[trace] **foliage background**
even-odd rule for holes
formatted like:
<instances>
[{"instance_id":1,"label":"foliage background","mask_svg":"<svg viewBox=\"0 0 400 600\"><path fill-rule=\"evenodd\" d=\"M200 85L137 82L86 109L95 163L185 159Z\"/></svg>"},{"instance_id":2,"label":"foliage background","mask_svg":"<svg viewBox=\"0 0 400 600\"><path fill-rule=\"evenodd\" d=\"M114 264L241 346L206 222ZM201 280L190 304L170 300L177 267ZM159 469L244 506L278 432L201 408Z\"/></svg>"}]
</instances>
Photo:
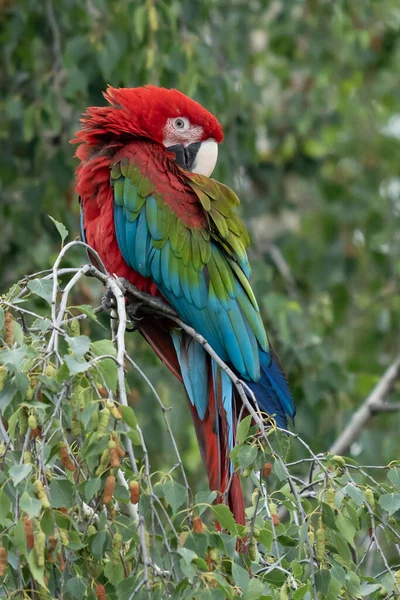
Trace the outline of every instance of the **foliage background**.
<instances>
[{"instance_id":1,"label":"foliage background","mask_svg":"<svg viewBox=\"0 0 400 600\"><path fill-rule=\"evenodd\" d=\"M1 85L0 288L4 290L22 275L49 267L59 249L59 236L46 215L50 214L78 236L78 205L74 193L74 149L69 145L82 111L89 105L103 103L101 92L107 85L134 86L150 83L176 87L198 100L220 118L226 135L215 175L237 191L242 200L242 214L252 234L253 283L268 329L283 360L297 403L296 431L317 451L326 451L399 350L400 318L399 282L400 266L400 185L398 165L400 131L398 69L400 61L400 8L390 0L355 2L336 0L226 2L219 0L192 1L64 0L59 2L22 0L16 3L4 0L0 3ZM155 384L165 403L173 405L173 426L192 482L199 486L200 459L182 391L136 335L129 340L129 349ZM377 416L350 451L364 464L385 464L399 456L398 414ZM151 397L138 378L130 397L144 430L153 468L167 468L173 460L161 419ZM98 302L100 287L83 285L75 302ZM74 265L82 263L82 255L76 253Z\"/></svg>"}]
</instances>

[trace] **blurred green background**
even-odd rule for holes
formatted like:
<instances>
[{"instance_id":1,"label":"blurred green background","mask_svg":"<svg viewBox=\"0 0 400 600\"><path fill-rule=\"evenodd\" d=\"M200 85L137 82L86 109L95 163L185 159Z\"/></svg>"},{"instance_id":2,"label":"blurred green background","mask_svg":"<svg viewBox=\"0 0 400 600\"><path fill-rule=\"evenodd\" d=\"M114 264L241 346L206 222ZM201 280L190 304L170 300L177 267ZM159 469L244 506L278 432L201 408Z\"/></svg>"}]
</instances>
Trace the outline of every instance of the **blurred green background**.
<instances>
[{"instance_id":1,"label":"blurred green background","mask_svg":"<svg viewBox=\"0 0 400 600\"><path fill-rule=\"evenodd\" d=\"M0 288L3 292L22 275L50 267L59 249L59 236L47 214L68 226L73 238L79 234L77 199L74 194L74 148L69 145L85 106L105 103L100 92L108 86L136 86L148 83L179 88L218 115L226 134L215 176L235 189L242 200L241 212L252 236L253 283L267 327L283 362L297 402L296 431L317 451L326 451L399 350L400 330L400 190L399 167L400 135L399 80L400 50L400 6L391 0L222 1L218 0L157 1L117 0L0 0L1 87L0 154ZM200 459L182 389L152 355L137 333L129 338L130 353L145 370L168 405L173 405L172 424L192 480L199 477ZM139 377L133 377L131 399L140 414L154 469L172 466L174 459L157 403ZM376 416L351 450L362 463L379 464L398 458L400 447L398 414ZM77 300L98 304L101 290L86 283ZM84 262L84 256L76 253L69 261Z\"/></svg>"}]
</instances>

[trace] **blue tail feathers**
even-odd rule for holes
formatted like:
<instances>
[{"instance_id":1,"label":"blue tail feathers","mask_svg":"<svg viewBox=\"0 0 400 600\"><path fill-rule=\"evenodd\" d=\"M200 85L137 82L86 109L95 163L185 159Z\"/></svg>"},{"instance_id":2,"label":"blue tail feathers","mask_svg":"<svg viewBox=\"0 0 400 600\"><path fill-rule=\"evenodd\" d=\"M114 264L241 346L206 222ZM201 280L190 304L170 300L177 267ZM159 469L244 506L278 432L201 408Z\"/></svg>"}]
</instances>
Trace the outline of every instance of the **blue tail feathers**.
<instances>
[{"instance_id":1,"label":"blue tail feathers","mask_svg":"<svg viewBox=\"0 0 400 600\"><path fill-rule=\"evenodd\" d=\"M274 350L271 347L268 352L264 352L261 348L259 351L261 371L261 375L259 381L255 382L251 381L246 382L255 395L260 410L273 417L279 427L286 428L287 424L287 417L294 418L295 414L295 410L294 401L291 393L284 373L281 367L279 359Z\"/></svg>"}]
</instances>

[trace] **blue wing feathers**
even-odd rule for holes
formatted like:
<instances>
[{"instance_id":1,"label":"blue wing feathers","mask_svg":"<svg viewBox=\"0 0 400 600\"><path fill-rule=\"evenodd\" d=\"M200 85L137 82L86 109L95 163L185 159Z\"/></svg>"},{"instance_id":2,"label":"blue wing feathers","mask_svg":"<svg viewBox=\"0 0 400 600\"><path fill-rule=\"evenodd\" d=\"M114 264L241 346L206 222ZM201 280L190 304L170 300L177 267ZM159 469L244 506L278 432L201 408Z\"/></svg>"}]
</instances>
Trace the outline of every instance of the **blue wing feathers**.
<instances>
[{"instance_id":1,"label":"blue wing feathers","mask_svg":"<svg viewBox=\"0 0 400 600\"><path fill-rule=\"evenodd\" d=\"M206 365L207 355L202 346L181 331L173 329L171 334L181 369L182 375L189 398L193 405L195 406L200 419L204 419L205 414L208 402L208 380L205 374L208 370Z\"/></svg>"},{"instance_id":2,"label":"blue wing feathers","mask_svg":"<svg viewBox=\"0 0 400 600\"><path fill-rule=\"evenodd\" d=\"M137 266L137 271L146 277L150 276L151 274L148 262L148 258L150 249L150 237L147 223L145 210L142 209L137 220L137 227L134 248L135 246L135 255Z\"/></svg>"},{"instance_id":3,"label":"blue wing feathers","mask_svg":"<svg viewBox=\"0 0 400 600\"><path fill-rule=\"evenodd\" d=\"M247 384L256 396L260 410L274 417L279 427L287 427L287 417L294 418L295 414L294 400L292 396L285 376L279 364L274 351L266 352L260 349L261 376L258 382L250 381Z\"/></svg>"},{"instance_id":4,"label":"blue wing feathers","mask_svg":"<svg viewBox=\"0 0 400 600\"><path fill-rule=\"evenodd\" d=\"M199 257L195 241L191 235L179 233L183 226L179 224L177 241L166 240L161 249L153 244L162 240L163 221L166 217L158 205L156 197L149 195L145 200L138 193L137 188L127 178L115 181L114 224L119 247L126 262L136 271L144 276L153 278L162 294L184 320L205 337L222 360L231 364L239 376L245 379L257 398L260 409L270 415L274 415L278 425L286 427L286 416L295 417L294 403L286 380L274 351L269 347L265 332L255 300L246 293L243 272L238 274L239 264L232 265L232 259L226 260L216 243L200 244L200 258L208 265L197 271L191 263L195 256ZM187 392L201 419L204 418L208 400L207 355L202 346L178 330L172 330L172 335ZM233 445L232 411L234 393L230 379L212 362L213 385L221 392L230 430L229 447ZM239 257L241 267L247 276L248 266L246 257ZM201 231L202 238L207 239L206 232Z\"/></svg>"},{"instance_id":5,"label":"blue wing feathers","mask_svg":"<svg viewBox=\"0 0 400 600\"><path fill-rule=\"evenodd\" d=\"M221 393L223 406L227 419L229 429L228 434L228 445L230 451L233 448L234 442L233 415L233 408L232 404L233 400L233 385L231 380L224 371L223 372L213 359L211 362L212 366L212 372L215 398L217 395L217 388L219 384ZM233 469L233 465L231 462L231 469Z\"/></svg>"}]
</instances>

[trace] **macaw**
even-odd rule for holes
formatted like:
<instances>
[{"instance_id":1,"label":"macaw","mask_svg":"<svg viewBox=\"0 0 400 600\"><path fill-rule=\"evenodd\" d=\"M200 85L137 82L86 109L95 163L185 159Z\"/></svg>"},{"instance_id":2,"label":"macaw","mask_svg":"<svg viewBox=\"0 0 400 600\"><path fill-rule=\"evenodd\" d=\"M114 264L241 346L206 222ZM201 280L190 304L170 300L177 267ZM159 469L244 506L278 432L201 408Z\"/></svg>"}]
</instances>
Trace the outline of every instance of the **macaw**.
<instances>
[{"instance_id":1,"label":"macaw","mask_svg":"<svg viewBox=\"0 0 400 600\"><path fill-rule=\"evenodd\" d=\"M76 174L82 213L82 230L85 241L97 251L109 272L125 278L139 290L161 298L173 308L180 318L203 336L223 361L245 382L255 395L260 410L274 417L279 426L286 427L287 417L295 416L294 402L278 358L267 338L256 299L249 283L250 268L246 253L250 238L235 210L240 201L231 189L210 177L217 161L218 145L223 139L223 130L216 117L199 104L179 91L149 86L134 88L108 88L104 94L109 106L88 108L81 120L82 126L72 142L79 144L76 154L80 161ZM245 524L244 502L239 478L232 466L229 454L235 443L235 434L241 402L233 383L198 342L167 319L144 317L140 326L140 332L161 360L184 385L202 456L207 470L210 489L219 491L219 501L227 501L238 523Z\"/></svg>"}]
</instances>

